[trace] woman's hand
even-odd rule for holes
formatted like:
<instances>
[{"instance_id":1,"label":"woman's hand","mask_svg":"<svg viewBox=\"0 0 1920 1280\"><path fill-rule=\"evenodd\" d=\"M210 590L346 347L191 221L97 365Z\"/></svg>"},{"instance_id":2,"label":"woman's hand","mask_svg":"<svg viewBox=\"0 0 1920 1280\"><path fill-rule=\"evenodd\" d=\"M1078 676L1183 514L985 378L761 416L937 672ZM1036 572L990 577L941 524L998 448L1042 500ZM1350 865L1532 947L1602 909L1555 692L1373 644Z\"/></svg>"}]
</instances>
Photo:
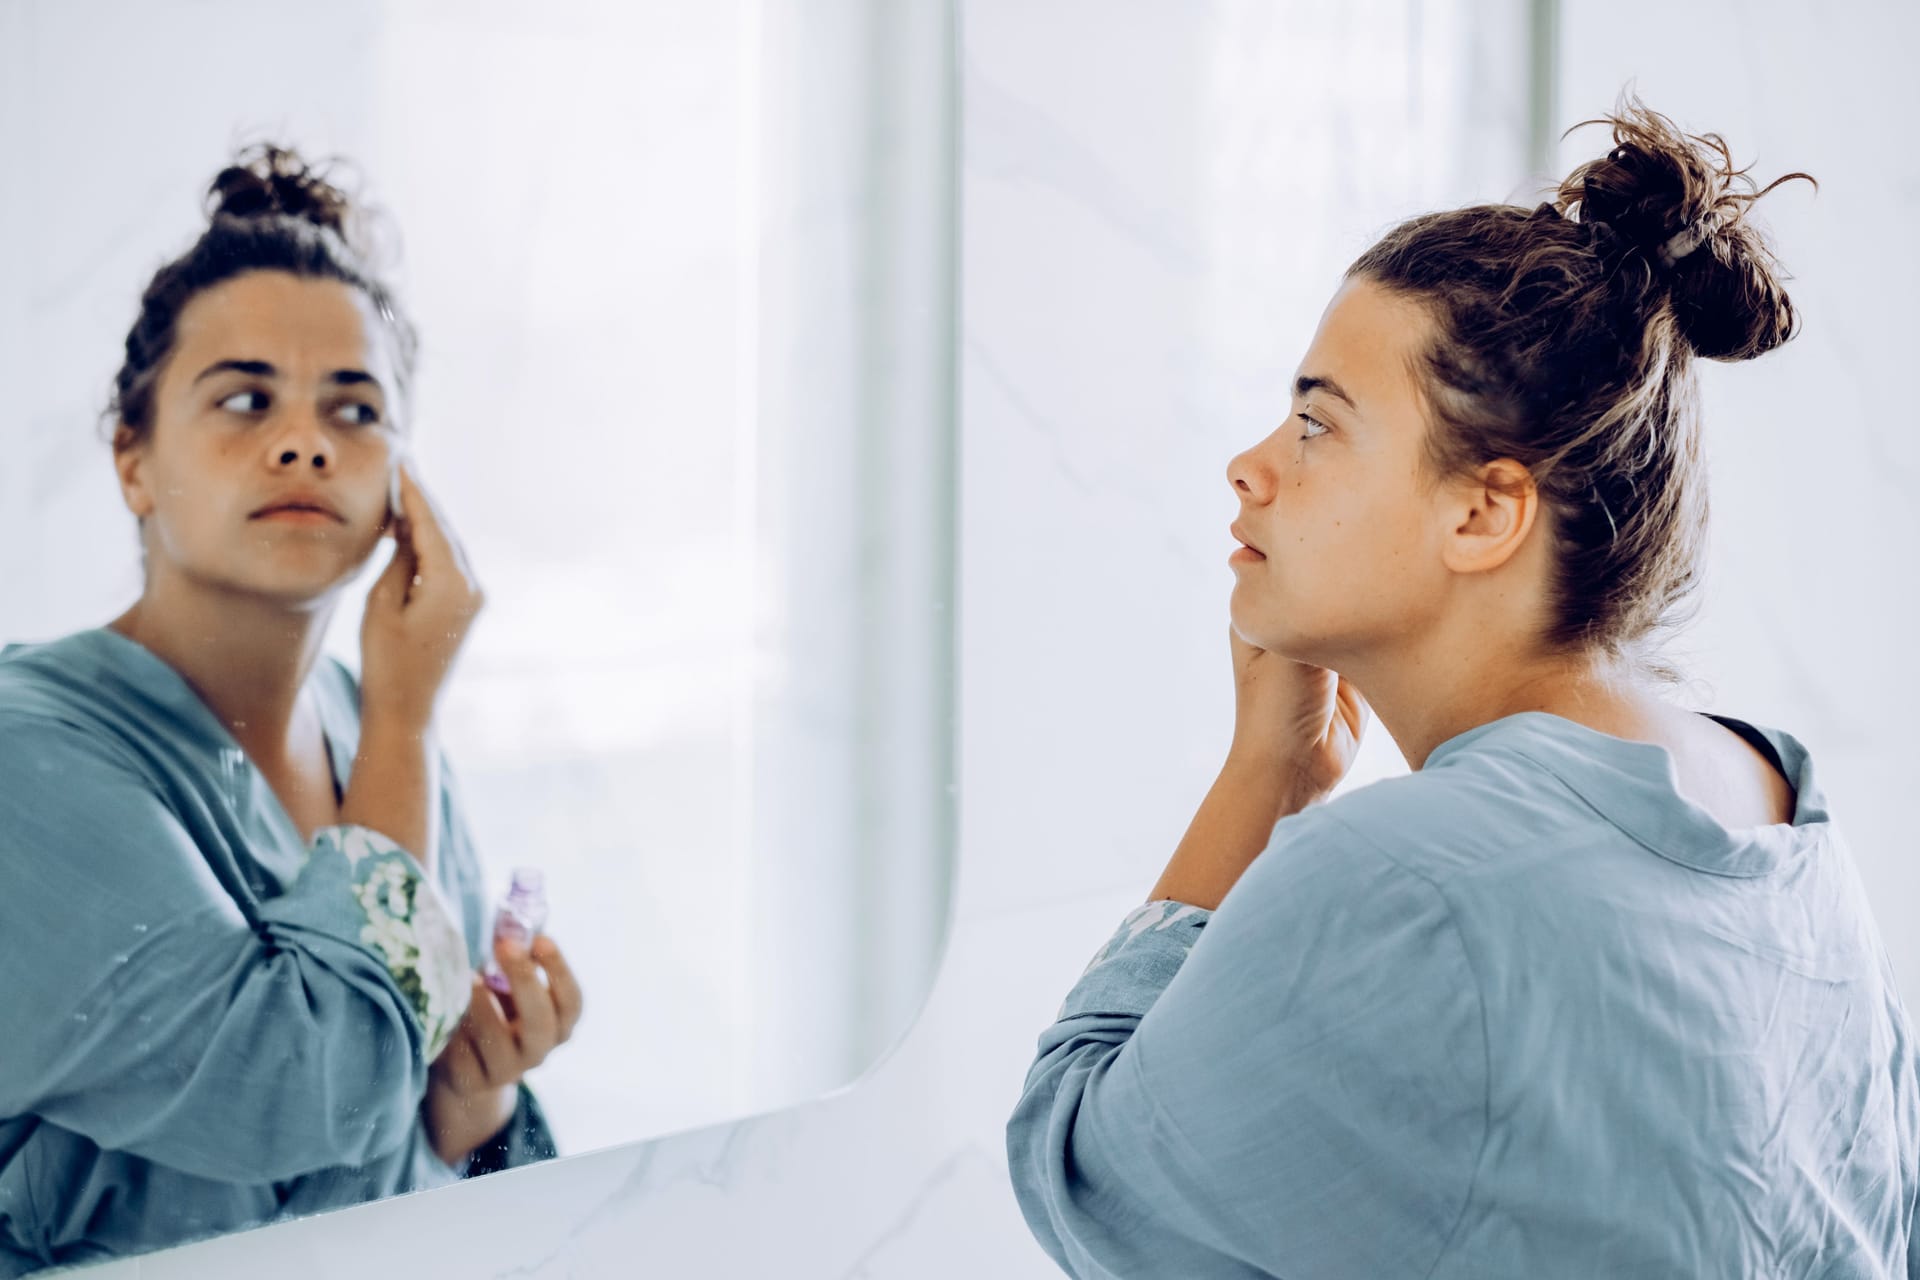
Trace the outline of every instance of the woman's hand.
<instances>
[{"instance_id":1,"label":"woman's hand","mask_svg":"<svg viewBox=\"0 0 1920 1280\"><path fill-rule=\"evenodd\" d=\"M484 595L452 530L403 463L400 468L401 511L390 527L396 543L395 554L369 593L361 633L361 689L363 717L391 721L421 731L430 723L440 690L472 622L484 604Z\"/></svg>"},{"instance_id":2,"label":"woman's hand","mask_svg":"<svg viewBox=\"0 0 1920 1280\"><path fill-rule=\"evenodd\" d=\"M1236 686L1236 722L1230 757L1249 768L1286 774L1303 803L1326 796L1349 772L1372 713L1365 699L1347 679L1327 669L1294 661L1252 645L1229 627Z\"/></svg>"},{"instance_id":3,"label":"woman's hand","mask_svg":"<svg viewBox=\"0 0 1920 1280\"><path fill-rule=\"evenodd\" d=\"M444 1162L457 1164L509 1123L517 1102L515 1084L572 1035L582 1010L581 988L556 943L542 934L531 946L504 940L495 941L495 960L510 982L512 995L500 998L477 974L473 979L472 1000L460 1026L431 1069L425 1105L429 1136Z\"/></svg>"},{"instance_id":4,"label":"woman's hand","mask_svg":"<svg viewBox=\"0 0 1920 1280\"><path fill-rule=\"evenodd\" d=\"M1326 669L1288 659L1251 645L1229 629L1236 685L1236 726L1227 761L1196 814L1149 898L1179 901L1213 910L1268 844L1278 820L1324 798L1349 771L1371 713L1363 697L1347 680Z\"/></svg>"}]
</instances>

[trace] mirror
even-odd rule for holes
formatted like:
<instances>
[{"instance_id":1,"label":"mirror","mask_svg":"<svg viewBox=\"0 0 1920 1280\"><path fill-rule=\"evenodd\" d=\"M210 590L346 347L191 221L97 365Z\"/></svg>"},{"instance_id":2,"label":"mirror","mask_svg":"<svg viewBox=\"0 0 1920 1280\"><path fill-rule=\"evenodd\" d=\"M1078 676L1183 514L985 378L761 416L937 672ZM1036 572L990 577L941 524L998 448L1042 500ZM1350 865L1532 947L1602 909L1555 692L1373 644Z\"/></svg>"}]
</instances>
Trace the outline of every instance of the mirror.
<instances>
[{"instance_id":1,"label":"mirror","mask_svg":"<svg viewBox=\"0 0 1920 1280\"><path fill-rule=\"evenodd\" d=\"M248 142L288 144L375 213L376 265L420 337L404 427L409 465L457 533L487 598L446 683L433 728L483 882L452 914L484 932L516 866L544 872L549 925L586 997L578 1029L525 1077L562 1156L785 1106L852 1081L904 1033L929 986L945 929L952 847L954 81L950 6L873 0L512 4L374 1L269 8L228 0L12 0L0 21L0 382L12 390L0 494L0 643L30 647L102 628L143 598L141 543L102 423L144 287L205 230L207 184ZM264 1200L107 1170L97 1144L36 1110L52 1086L0 1102L0 1274L175 1243L259 1221L254 1206L309 1213L379 1193L335 1169L318 1190L295 1165L276 1171ZM390 553L384 541L356 575L333 588L323 651L358 673L364 604ZM168 989L145 931L106 963L160 1001L220 998L195 984ZM219 1180L221 1115L187 1114L196 1176ZM84 999L126 1025L86 1035L121 1046L162 1009L116 1005L91 986ZM136 640L105 653L175 692L197 689ZM301 835L307 826L255 768L253 818ZM351 938L288 972L326 1003ZM32 813L63 779L15 777L13 814ZM300 873L298 847L254 886L269 901ZM6 1006L15 1018L68 1016L51 994ZM87 1213L132 1216L109 1246L88 1234ZM234 981L298 941L263 936ZM337 784L354 755L337 723L326 743ZM150 1151L157 1121L102 1131ZM44 1080L62 1081L61 1036L44 1035ZM58 851L5 847L10 877ZM385 984L365 946L356 991ZM222 754L238 778L259 761Z\"/></svg>"}]
</instances>

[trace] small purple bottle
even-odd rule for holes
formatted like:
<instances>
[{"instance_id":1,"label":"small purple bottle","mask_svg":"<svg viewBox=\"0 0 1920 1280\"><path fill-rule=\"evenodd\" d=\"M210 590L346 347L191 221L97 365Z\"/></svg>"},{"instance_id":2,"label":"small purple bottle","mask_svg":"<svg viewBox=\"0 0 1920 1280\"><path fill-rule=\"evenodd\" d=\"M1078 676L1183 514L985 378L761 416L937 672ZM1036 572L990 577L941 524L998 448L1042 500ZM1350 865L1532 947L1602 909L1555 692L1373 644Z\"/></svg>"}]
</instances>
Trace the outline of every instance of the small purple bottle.
<instances>
[{"instance_id":1,"label":"small purple bottle","mask_svg":"<svg viewBox=\"0 0 1920 1280\"><path fill-rule=\"evenodd\" d=\"M512 870L511 886L497 907L494 919L493 934L494 939L510 938L528 946L542 930L548 915L549 906L544 887L544 875L538 868L517 867ZM484 981L494 991L503 995L511 995L511 984L490 953L482 972Z\"/></svg>"}]
</instances>

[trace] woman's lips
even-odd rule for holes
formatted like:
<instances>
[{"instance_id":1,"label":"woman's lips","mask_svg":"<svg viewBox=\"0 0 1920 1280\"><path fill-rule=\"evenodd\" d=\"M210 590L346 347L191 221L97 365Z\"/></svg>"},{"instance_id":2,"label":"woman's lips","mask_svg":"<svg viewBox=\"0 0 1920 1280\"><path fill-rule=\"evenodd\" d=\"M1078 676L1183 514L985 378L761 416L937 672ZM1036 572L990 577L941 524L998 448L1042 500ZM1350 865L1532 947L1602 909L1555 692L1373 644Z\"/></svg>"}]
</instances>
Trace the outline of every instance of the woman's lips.
<instances>
[{"instance_id":1,"label":"woman's lips","mask_svg":"<svg viewBox=\"0 0 1920 1280\"><path fill-rule=\"evenodd\" d=\"M268 521L297 524L332 525L343 523L338 517L329 512L311 508L291 507L281 507L261 513L254 519Z\"/></svg>"},{"instance_id":2,"label":"woman's lips","mask_svg":"<svg viewBox=\"0 0 1920 1280\"><path fill-rule=\"evenodd\" d=\"M1251 544L1239 526L1236 524L1230 527L1230 534L1242 545L1228 557L1230 563L1248 563L1266 560L1265 555Z\"/></svg>"},{"instance_id":3,"label":"woman's lips","mask_svg":"<svg viewBox=\"0 0 1920 1280\"><path fill-rule=\"evenodd\" d=\"M286 518L296 514L316 514L328 520L343 524L348 522L327 494L315 489L291 488L254 511L251 518Z\"/></svg>"}]
</instances>

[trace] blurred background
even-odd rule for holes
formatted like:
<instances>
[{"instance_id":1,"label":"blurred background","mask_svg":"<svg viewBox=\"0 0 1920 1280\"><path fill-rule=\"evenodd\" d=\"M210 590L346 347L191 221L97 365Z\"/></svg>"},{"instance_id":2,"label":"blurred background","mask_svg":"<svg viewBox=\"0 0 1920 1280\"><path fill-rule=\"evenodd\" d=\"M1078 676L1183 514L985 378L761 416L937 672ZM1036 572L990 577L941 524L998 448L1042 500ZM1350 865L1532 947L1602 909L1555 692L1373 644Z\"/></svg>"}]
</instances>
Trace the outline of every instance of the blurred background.
<instances>
[{"instance_id":1,"label":"blurred background","mask_svg":"<svg viewBox=\"0 0 1920 1280\"><path fill-rule=\"evenodd\" d=\"M951 853L953 80L950 14L878 3L385 0L263 5L241 0L0 0L0 476L0 640L38 640L106 622L140 593L137 544L97 425L142 288L204 228L204 188L240 143L270 138L346 162L336 172L383 212L390 272L423 337L412 450L490 595L450 685L440 729L496 897L516 864L547 870L554 933L582 978L590 1008L574 1039L533 1076L565 1151L576 1151L788 1104L850 1081L904 1031L929 984L945 924ZM345 597L328 648L356 668L360 608L384 552Z\"/></svg>"}]
</instances>

